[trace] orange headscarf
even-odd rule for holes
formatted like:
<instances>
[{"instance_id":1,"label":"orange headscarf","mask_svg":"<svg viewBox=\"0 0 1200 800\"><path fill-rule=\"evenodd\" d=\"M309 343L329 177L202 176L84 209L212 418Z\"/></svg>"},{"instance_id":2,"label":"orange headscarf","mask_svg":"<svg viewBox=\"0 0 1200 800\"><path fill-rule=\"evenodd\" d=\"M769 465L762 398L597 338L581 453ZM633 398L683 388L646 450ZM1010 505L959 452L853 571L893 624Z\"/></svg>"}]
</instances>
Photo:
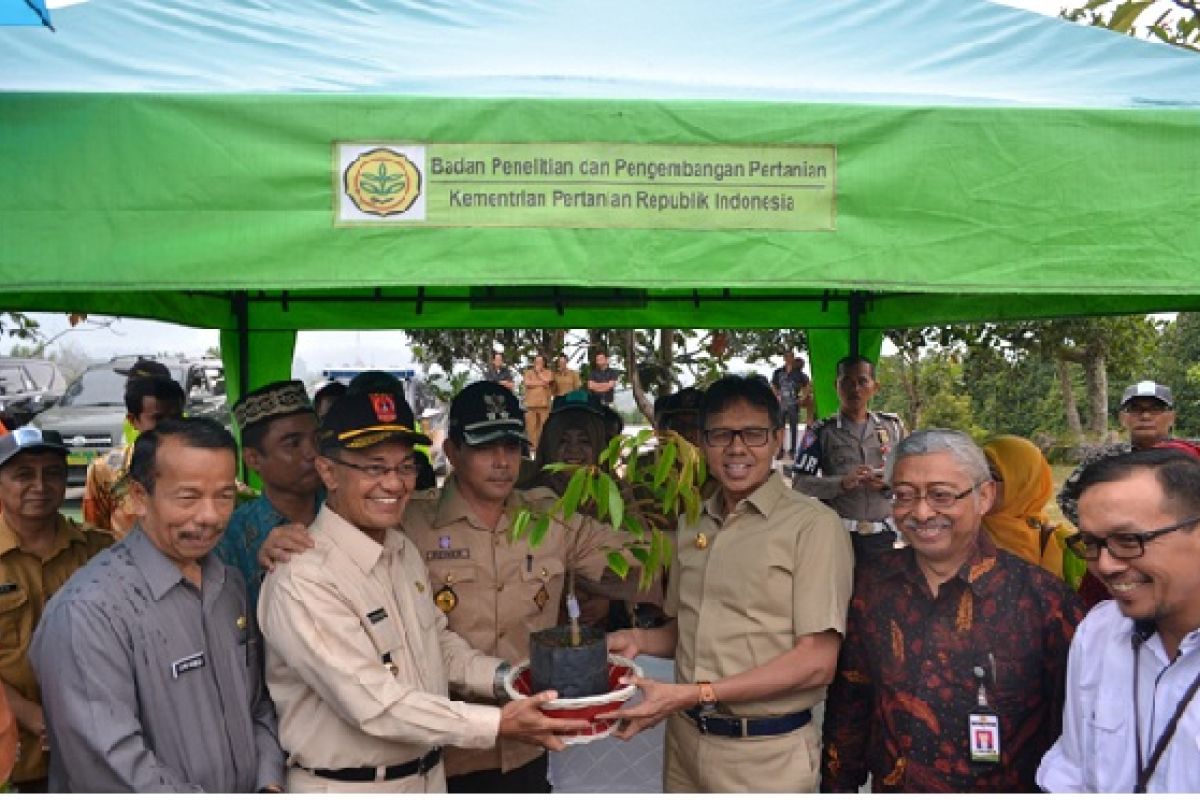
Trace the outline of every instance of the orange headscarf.
<instances>
[{"instance_id":1,"label":"orange headscarf","mask_svg":"<svg viewBox=\"0 0 1200 800\"><path fill-rule=\"evenodd\" d=\"M1036 445L1022 437L1003 435L991 440L982 447L991 467L1002 483L999 489L1002 496L983 520L983 524L997 546L1007 550L1033 564L1041 566L1057 576L1062 578L1062 551L1055 535L1046 536L1046 546L1042 549L1043 527L1049 523L1043 509L1053 493L1053 480L1050 466Z\"/></svg>"},{"instance_id":2,"label":"orange headscarf","mask_svg":"<svg viewBox=\"0 0 1200 800\"><path fill-rule=\"evenodd\" d=\"M17 724L8 705L5 693L0 690L0 786L3 786L10 776L16 760L16 753L18 742L18 735Z\"/></svg>"}]
</instances>

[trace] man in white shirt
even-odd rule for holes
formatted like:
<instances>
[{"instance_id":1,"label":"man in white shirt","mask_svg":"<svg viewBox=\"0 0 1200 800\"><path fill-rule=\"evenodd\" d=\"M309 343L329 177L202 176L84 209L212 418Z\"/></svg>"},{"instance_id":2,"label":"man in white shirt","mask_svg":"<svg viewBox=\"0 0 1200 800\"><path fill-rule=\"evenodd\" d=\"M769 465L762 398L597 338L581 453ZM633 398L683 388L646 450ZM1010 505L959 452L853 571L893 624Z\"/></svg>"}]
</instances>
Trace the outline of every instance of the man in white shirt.
<instances>
[{"instance_id":1,"label":"man in white shirt","mask_svg":"<svg viewBox=\"0 0 1200 800\"><path fill-rule=\"evenodd\" d=\"M1200 700L1193 699L1200 685L1200 508L1200 462L1181 452L1165 449L1149 449L1109 458L1089 466L1079 480L1079 532L1067 543L1089 562L1089 569L1110 591L1114 599L1098 605L1078 627L1070 652L1062 736L1043 759L1036 778L1041 788L1055 792L1200 792Z\"/></svg>"}]
</instances>

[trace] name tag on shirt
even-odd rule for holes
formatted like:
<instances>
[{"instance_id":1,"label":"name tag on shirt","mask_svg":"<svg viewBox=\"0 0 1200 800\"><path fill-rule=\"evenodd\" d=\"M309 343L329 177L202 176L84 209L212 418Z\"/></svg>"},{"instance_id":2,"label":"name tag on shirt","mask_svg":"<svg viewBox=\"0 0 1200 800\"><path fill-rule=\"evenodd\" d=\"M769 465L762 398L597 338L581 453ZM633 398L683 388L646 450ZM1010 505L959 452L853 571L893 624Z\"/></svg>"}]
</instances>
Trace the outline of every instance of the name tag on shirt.
<instances>
[{"instance_id":1,"label":"name tag on shirt","mask_svg":"<svg viewBox=\"0 0 1200 800\"><path fill-rule=\"evenodd\" d=\"M177 679L187 672L204 667L206 663L204 652L200 652L183 658L172 663L171 668L173 677Z\"/></svg>"},{"instance_id":2,"label":"name tag on shirt","mask_svg":"<svg viewBox=\"0 0 1200 800\"><path fill-rule=\"evenodd\" d=\"M0 585L0 596L16 592L20 587L15 583L5 583Z\"/></svg>"},{"instance_id":3,"label":"name tag on shirt","mask_svg":"<svg viewBox=\"0 0 1200 800\"><path fill-rule=\"evenodd\" d=\"M454 559L470 559L470 548L462 548L460 549L428 550L424 553L426 561Z\"/></svg>"}]
</instances>

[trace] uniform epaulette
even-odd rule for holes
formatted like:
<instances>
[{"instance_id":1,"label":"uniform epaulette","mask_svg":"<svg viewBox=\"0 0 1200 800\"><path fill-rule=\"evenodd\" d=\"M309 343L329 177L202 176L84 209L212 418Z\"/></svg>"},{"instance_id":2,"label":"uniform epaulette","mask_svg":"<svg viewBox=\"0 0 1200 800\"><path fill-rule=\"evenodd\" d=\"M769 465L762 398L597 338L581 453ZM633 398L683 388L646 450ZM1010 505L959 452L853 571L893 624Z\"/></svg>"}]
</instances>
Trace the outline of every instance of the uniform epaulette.
<instances>
[{"instance_id":1,"label":"uniform epaulette","mask_svg":"<svg viewBox=\"0 0 1200 800\"><path fill-rule=\"evenodd\" d=\"M881 417L898 423L902 423L902 419L898 414L891 412L882 411L874 412Z\"/></svg>"}]
</instances>

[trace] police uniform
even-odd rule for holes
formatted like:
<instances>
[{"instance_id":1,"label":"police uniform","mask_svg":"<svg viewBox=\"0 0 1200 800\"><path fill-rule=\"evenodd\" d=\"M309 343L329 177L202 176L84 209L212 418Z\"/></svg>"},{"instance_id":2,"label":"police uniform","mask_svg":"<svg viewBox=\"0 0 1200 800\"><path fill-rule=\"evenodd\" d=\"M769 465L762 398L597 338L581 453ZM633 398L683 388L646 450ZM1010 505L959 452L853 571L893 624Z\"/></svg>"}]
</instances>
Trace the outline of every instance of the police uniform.
<instances>
[{"instance_id":1,"label":"police uniform","mask_svg":"<svg viewBox=\"0 0 1200 800\"><path fill-rule=\"evenodd\" d=\"M52 554L45 559L22 550L16 534L0 517L0 679L25 699L42 704L35 674L27 656L32 636L50 596L65 584L70 576L97 553L113 544L113 538L109 532L80 526L59 513ZM12 776L12 782L41 781L47 777L48 756L35 736L21 729L20 736L20 755Z\"/></svg>"},{"instance_id":2,"label":"police uniform","mask_svg":"<svg viewBox=\"0 0 1200 800\"><path fill-rule=\"evenodd\" d=\"M550 530L537 548L531 548L527 538L511 543L508 537L511 518L522 506L545 512L558 497L546 487L512 491L506 503L506 510L495 528L482 524L460 492L454 475L449 476L439 495L410 501L403 524L406 534L415 542L428 568L434 600L447 616L450 628L476 649L515 664L529 657L529 634L556 625L568 568L580 576L598 581L607 566L606 552L625 546L623 534L577 513L567 524L553 518ZM545 752L537 746L503 739L491 750L446 749L445 758L447 775L454 776L487 770L513 771L537 759Z\"/></svg>"},{"instance_id":3,"label":"police uniform","mask_svg":"<svg viewBox=\"0 0 1200 800\"><path fill-rule=\"evenodd\" d=\"M842 487L842 478L861 465L883 469L888 452L907 434L903 423L896 414L870 411L860 434L857 425L838 413L810 426L803 438L793 468L793 489L823 501L837 512L853 539L856 557L861 560L890 549L899 541L892 518L892 505L889 493L862 485L848 491Z\"/></svg>"},{"instance_id":4,"label":"police uniform","mask_svg":"<svg viewBox=\"0 0 1200 800\"><path fill-rule=\"evenodd\" d=\"M776 473L726 515L720 493L707 500L697 525L680 527L664 611L679 622L675 665L676 683L715 682L761 666L794 649L797 638L832 630L843 635L852 587L853 554L836 516L820 503L791 491ZM819 782L820 732L811 720L811 708L825 698L825 686L787 691L765 700L720 703L713 709L697 707L668 718L664 778L667 792L814 792Z\"/></svg>"}]
</instances>

